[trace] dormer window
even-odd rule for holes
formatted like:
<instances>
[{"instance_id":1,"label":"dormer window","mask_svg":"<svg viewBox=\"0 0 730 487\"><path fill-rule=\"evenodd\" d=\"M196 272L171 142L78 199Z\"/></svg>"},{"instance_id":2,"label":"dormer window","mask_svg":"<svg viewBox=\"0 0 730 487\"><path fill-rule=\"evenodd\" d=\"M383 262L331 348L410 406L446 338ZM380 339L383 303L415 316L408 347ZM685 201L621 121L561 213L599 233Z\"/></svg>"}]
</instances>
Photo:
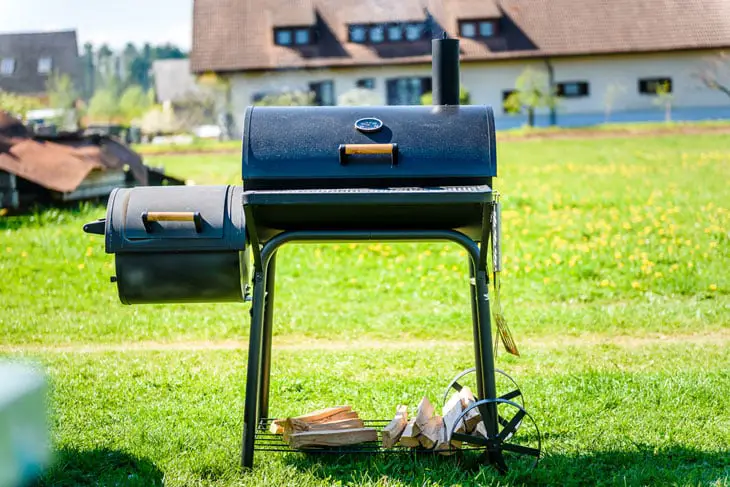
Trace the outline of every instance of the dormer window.
<instances>
[{"instance_id":1,"label":"dormer window","mask_svg":"<svg viewBox=\"0 0 730 487\"><path fill-rule=\"evenodd\" d=\"M489 38L494 37L497 33L497 22L494 20L464 20L459 22L459 28L460 36L466 38Z\"/></svg>"},{"instance_id":2,"label":"dormer window","mask_svg":"<svg viewBox=\"0 0 730 487\"><path fill-rule=\"evenodd\" d=\"M409 41L415 41L420 39L424 36L425 27L423 23L408 23L405 28L406 34L406 39Z\"/></svg>"},{"instance_id":3,"label":"dormer window","mask_svg":"<svg viewBox=\"0 0 730 487\"><path fill-rule=\"evenodd\" d=\"M297 29L295 32L295 43L298 45L303 45L310 44L310 37L311 37L309 29Z\"/></svg>"},{"instance_id":4,"label":"dormer window","mask_svg":"<svg viewBox=\"0 0 730 487\"><path fill-rule=\"evenodd\" d=\"M314 32L311 27L283 27L274 29L274 40L276 45L283 46L290 46L295 45L299 46L312 44L314 41Z\"/></svg>"},{"instance_id":5,"label":"dormer window","mask_svg":"<svg viewBox=\"0 0 730 487\"><path fill-rule=\"evenodd\" d=\"M395 42L401 41L403 38L403 27L398 24L394 25L390 25L387 30L388 34L388 41Z\"/></svg>"},{"instance_id":6,"label":"dormer window","mask_svg":"<svg viewBox=\"0 0 730 487\"><path fill-rule=\"evenodd\" d=\"M381 25L375 25L370 28L369 33L370 42L375 44L378 43L382 43L385 39L385 27Z\"/></svg>"},{"instance_id":7,"label":"dormer window","mask_svg":"<svg viewBox=\"0 0 730 487\"><path fill-rule=\"evenodd\" d=\"M362 25L354 25L350 27L350 41L354 43L364 43L367 39L367 30L366 26Z\"/></svg>"}]
</instances>

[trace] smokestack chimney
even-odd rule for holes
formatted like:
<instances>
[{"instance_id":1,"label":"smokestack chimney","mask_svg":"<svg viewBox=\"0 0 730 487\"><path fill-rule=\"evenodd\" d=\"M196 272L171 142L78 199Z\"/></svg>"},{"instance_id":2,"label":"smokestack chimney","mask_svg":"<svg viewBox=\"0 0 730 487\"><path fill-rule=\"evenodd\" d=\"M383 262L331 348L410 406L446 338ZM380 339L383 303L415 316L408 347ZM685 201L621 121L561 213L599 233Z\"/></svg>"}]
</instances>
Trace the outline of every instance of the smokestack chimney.
<instances>
[{"instance_id":1,"label":"smokestack chimney","mask_svg":"<svg viewBox=\"0 0 730 487\"><path fill-rule=\"evenodd\" d=\"M459 39L450 39L445 31L442 38L432 40L432 91L433 105L459 105L460 79L459 48Z\"/></svg>"}]
</instances>

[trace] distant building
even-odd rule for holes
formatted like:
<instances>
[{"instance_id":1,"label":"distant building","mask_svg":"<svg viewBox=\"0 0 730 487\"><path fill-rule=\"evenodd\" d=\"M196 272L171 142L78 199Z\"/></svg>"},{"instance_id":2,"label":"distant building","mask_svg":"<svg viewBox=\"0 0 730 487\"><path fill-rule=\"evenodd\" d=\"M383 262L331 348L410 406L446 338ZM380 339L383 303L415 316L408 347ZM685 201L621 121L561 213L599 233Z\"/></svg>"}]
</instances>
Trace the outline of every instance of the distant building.
<instances>
[{"instance_id":1,"label":"distant building","mask_svg":"<svg viewBox=\"0 0 730 487\"><path fill-rule=\"evenodd\" d=\"M78 51L76 31L60 31L55 32L0 34L0 90L24 95L41 96L45 93L47 79L54 72L69 75L77 88L81 85L81 72Z\"/></svg>"},{"instance_id":2,"label":"distant building","mask_svg":"<svg viewBox=\"0 0 730 487\"><path fill-rule=\"evenodd\" d=\"M192 96L198 96L201 92L201 88L197 85L195 75L191 73L190 64L190 59L167 59L153 61L152 72L154 77L155 93L158 102L161 103L169 102L173 104L186 98Z\"/></svg>"},{"instance_id":3,"label":"distant building","mask_svg":"<svg viewBox=\"0 0 730 487\"><path fill-rule=\"evenodd\" d=\"M235 2L194 0L192 72L213 72L230 80L232 102L239 129L245 107L269 93L285 90L311 90L319 105L331 105L354 88L373 89L383 102L392 105L419 104L421 95L430 91L430 39L444 34L462 39L462 84L470 93L472 103L494 106L500 127L523 123L520 117L508 117L502 105L514 87L516 78L528 66L549 74L562 99L559 109L560 121L574 120L576 124L601 121L610 107L613 119L663 118L662 109L656 106L656 86L666 84L672 92L675 111L692 118L730 117L730 96L702 87L695 76L705 57L730 47L730 0L270 0L242 0Z\"/></svg>"}]
</instances>

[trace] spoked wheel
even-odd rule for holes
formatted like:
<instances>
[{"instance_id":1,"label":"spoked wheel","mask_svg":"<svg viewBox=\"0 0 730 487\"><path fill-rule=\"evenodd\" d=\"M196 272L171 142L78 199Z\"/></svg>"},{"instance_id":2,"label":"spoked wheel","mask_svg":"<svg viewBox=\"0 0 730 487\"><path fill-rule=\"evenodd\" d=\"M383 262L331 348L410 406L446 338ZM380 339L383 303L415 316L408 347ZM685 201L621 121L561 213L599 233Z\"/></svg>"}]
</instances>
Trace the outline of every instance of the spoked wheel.
<instances>
[{"instance_id":1,"label":"spoked wheel","mask_svg":"<svg viewBox=\"0 0 730 487\"><path fill-rule=\"evenodd\" d=\"M539 430L534 420L524 408L513 401L497 398L497 399L477 401L464 410L454 425L451 432L451 439L473 446L484 447L486 460L491 464L501 473L505 473L510 469L531 469L537 466L541 452L541 438ZM464 419L474 415L475 410L479 411L482 421L474 431L470 433L457 431L465 424ZM484 420L490 413L495 408L498 415L497 435L491 437L486 433L487 429Z\"/></svg>"},{"instance_id":2,"label":"spoked wheel","mask_svg":"<svg viewBox=\"0 0 730 487\"><path fill-rule=\"evenodd\" d=\"M495 378L497 397L500 399L518 402L524 409L524 399L518 385L514 379L506 373L499 369L495 369ZM464 386L468 386L476 396L477 392L476 385L476 369L474 367L463 371L454 378L445 390L442 403L445 404L454 391L459 392ZM483 398L475 397L478 400Z\"/></svg>"}]
</instances>

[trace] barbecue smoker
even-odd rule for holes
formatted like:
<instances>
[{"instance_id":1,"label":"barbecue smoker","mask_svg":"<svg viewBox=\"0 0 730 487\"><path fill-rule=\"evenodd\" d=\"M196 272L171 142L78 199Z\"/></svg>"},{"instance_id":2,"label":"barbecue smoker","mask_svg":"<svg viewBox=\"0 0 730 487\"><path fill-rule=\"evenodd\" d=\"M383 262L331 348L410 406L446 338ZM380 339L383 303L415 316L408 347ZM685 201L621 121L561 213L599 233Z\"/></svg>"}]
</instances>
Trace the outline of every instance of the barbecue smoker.
<instances>
[{"instance_id":1,"label":"barbecue smoker","mask_svg":"<svg viewBox=\"0 0 730 487\"><path fill-rule=\"evenodd\" d=\"M110 198L106 218L84 226L86 232L106 235L106 251L116 255L116 282L121 301L126 304L188 302L252 301L241 464L252 468L254 450L289 451L287 444L268 433L269 391L276 261L277 249L290 242L381 241L451 241L466 249L469 260L475 367L456 376L445 393L461 390L465 380L476 381L477 401L461 414L463 418L479 409L487 438L452 432L452 440L462 442L463 450L475 450L500 471L506 471L513 461L536 465L540 454L540 435L531 417L524 411L520 389L505 373L495 370L491 332L487 255L491 235L494 270L498 270L499 213L491 185L497 173L493 110L484 106L459 106L459 41L454 39L433 40L434 106L364 107L248 108L245 114L242 156L243 187L226 186L117 189ZM356 449L307 449L312 453L375 452L405 451L397 447L385 450L374 444L358 445ZM365 422L370 426L386 425L388 420ZM500 380L508 384L507 390L497 390ZM249 260L253 262L249 281Z\"/></svg>"}]
</instances>

